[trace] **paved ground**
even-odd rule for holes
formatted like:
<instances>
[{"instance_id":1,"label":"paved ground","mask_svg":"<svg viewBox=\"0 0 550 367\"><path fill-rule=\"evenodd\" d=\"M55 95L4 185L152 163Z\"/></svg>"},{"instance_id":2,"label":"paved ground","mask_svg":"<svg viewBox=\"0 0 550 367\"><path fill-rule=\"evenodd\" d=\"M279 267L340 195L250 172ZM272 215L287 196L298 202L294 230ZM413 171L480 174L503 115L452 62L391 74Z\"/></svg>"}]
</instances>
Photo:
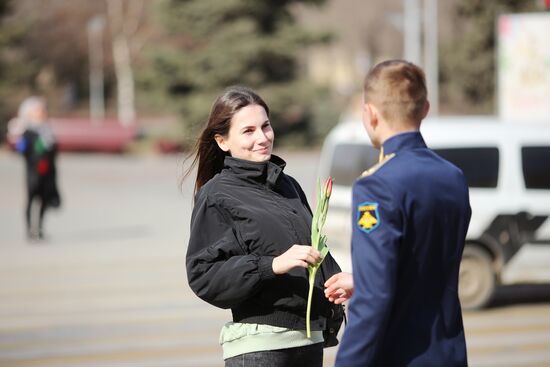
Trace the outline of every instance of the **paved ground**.
<instances>
[{"instance_id":1,"label":"paved ground","mask_svg":"<svg viewBox=\"0 0 550 367\"><path fill-rule=\"evenodd\" d=\"M178 184L183 165L181 157L88 155L62 155L59 162L60 184L64 201L63 209L48 216L46 224L48 239L45 243L27 243L23 236L22 205L23 169L17 156L0 151L0 367L106 367L221 366L221 350L217 343L219 329L229 317L229 312L216 309L198 300L187 287L184 261L191 205L191 184L187 181L179 191ZM550 286L532 286L507 287L499 292L496 307L486 311L465 313L470 366L550 366ZM288 170L311 193L316 175L317 154L313 153L287 153L282 154L289 162ZM332 365L336 348L327 349L326 366ZM347 264L346 254L334 254L342 263Z\"/></svg>"}]
</instances>

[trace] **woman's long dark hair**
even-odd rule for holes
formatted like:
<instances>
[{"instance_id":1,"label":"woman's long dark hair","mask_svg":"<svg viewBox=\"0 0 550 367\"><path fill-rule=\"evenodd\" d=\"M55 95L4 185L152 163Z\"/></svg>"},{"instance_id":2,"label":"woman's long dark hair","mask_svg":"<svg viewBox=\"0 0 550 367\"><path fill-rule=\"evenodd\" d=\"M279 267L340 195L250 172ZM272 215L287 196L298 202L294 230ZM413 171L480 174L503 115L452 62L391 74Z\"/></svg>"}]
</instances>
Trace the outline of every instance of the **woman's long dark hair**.
<instances>
[{"instance_id":1,"label":"woman's long dark hair","mask_svg":"<svg viewBox=\"0 0 550 367\"><path fill-rule=\"evenodd\" d=\"M224 159L227 153L220 149L215 140L216 135L227 137L233 116L241 109L249 105L259 105L263 107L269 117L269 108L262 98L249 88L241 86L233 86L226 89L223 94L216 99L212 107L205 127L199 137L191 154L194 158L192 163L185 173L184 178L187 177L197 163L198 163L197 175L195 183L194 194L216 174L222 170L224 163Z\"/></svg>"}]
</instances>

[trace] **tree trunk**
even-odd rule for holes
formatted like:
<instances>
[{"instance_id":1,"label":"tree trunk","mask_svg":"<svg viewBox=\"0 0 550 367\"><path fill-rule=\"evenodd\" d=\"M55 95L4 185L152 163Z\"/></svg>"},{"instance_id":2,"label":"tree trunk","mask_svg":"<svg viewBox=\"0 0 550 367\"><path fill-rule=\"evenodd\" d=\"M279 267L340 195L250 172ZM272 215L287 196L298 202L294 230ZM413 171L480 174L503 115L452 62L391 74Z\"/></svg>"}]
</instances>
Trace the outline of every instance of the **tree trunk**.
<instances>
[{"instance_id":1,"label":"tree trunk","mask_svg":"<svg viewBox=\"0 0 550 367\"><path fill-rule=\"evenodd\" d=\"M117 84L117 96L118 118L121 124L126 125L130 125L134 123L136 118L134 88L134 79L131 61L130 50L128 41L124 35L120 34L113 37L113 55Z\"/></svg>"},{"instance_id":2,"label":"tree trunk","mask_svg":"<svg viewBox=\"0 0 550 367\"><path fill-rule=\"evenodd\" d=\"M134 123L136 118L134 78L132 67L132 47L131 43L139 29L143 13L144 1L132 0L127 1L121 0L106 0L107 11L111 28L113 57L114 64L117 83L117 96L118 118L121 124L126 125L130 125Z\"/></svg>"}]
</instances>

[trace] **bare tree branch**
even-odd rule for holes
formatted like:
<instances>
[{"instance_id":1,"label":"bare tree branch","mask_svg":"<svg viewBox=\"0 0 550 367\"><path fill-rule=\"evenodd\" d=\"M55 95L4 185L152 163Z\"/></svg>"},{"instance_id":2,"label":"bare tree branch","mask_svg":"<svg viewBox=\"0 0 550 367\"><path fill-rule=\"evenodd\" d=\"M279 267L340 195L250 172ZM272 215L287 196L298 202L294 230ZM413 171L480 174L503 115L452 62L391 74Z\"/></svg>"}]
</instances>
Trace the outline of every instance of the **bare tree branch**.
<instances>
[{"instance_id":1,"label":"bare tree branch","mask_svg":"<svg viewBox=\"0 0 550 367\"><path fill-rule=\"evenodd\" d=\"M129 37L137 33L139 29L143 22L145 5L145 0L128 0L126 4L128 5L125 19L124 28L124 34Z\"/></svg>"}]
</instances>

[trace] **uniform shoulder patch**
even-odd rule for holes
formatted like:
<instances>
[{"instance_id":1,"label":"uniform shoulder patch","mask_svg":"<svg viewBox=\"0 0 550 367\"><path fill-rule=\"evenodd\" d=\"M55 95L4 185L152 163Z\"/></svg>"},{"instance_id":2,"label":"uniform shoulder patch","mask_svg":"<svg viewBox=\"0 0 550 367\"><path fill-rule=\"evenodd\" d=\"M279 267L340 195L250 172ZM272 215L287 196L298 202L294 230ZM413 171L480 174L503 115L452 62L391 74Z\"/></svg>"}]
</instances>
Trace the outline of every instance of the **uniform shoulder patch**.
<instances>
[{"instance_id":1,"label":"uniform shoulder patch","mask_svg":"<svg viewBox=\"0 0 550 367\"><path fill-rule=\"evenodd\" d=\"M395 152L391 154L387 155L379 162L370 168L364 171L361 175L361 177L365 177L369 176L373 174L386 163L390 160L395 157Z\"/></svg>"},{"instance_id":2,"label":"uniform shoulder patch","mask_svg":"<svg viewBox=\"0 0 550 367\"><path fill-rule=\"evenodd\" d=\"M366 233L370 233L380 226L380 219L378 209L379 204L375 202L364 202L359 204L357 208L357 227L362 231Z\"/></svg>"}]
</instances>

